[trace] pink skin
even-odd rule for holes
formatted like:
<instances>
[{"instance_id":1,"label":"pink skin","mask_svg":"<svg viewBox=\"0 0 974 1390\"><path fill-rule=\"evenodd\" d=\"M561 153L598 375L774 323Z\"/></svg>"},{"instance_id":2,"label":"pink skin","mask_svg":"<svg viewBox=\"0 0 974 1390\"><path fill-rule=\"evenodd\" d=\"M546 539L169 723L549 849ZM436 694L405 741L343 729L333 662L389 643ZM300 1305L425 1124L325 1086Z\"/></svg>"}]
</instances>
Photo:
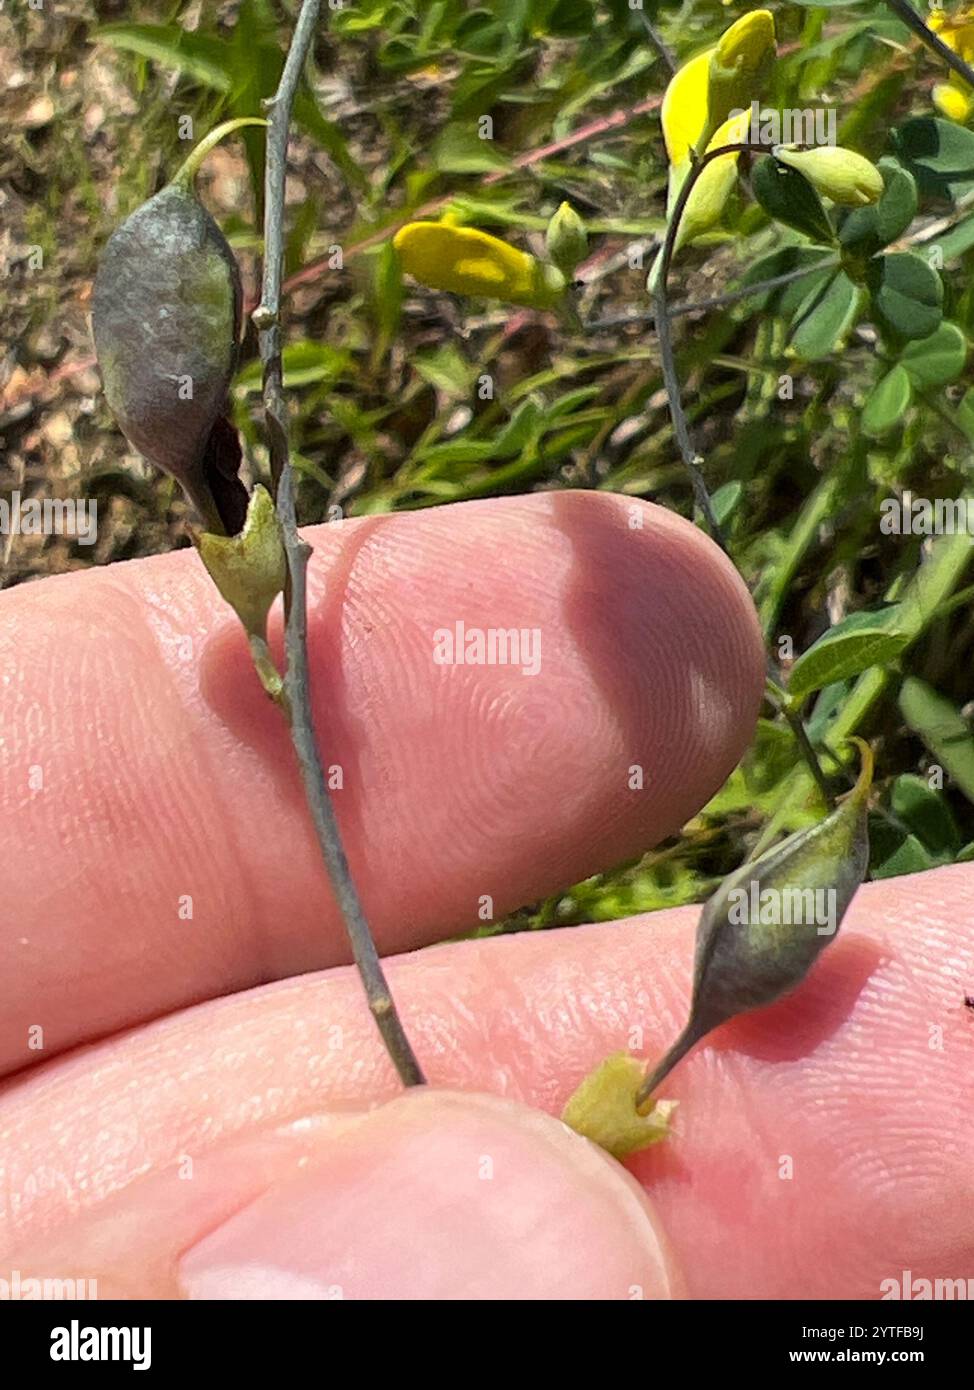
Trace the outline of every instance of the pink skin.
<instances>
[{"instance_id":1,"label":"pink skin","mask_svg":"<svg viewBox=\"0 0 974 1390\"><path fill-rule=\"evenodd\" d=\"M445 945L389 963L395 994L436 1089L370 1110L399 1091L349 969L280 980L348 959L309 833L287 744L250 671L236 627L189 553L16 589L3 597L0 678L4 683L2 798L7 851L0 945L0 1271L97 1278L100 1296L677 1297L878 1297L883 1278L973 1276L974 1020L962 1004L974 981L974 877L966 866L864 889L835 943L791 1001L723 1027L675 1070L664 1091L681 1101L675 1137L621 1169L550 1119L587 1070L615 1049L655 1056L676 1034L686 1011L695 911L684 910L578 930ZM750 739L763 685L761 645L750 601L727 562L697 531L655 507L601 494L557 494L370 520L317 532L312 633L316 705L326 759L346 772L338 802L354 868L384 951L408 950L475 924L483 893L498 913L641 850L681 825L719 785ZM470 626L540 627L541 672L434 665L432 631L461 619ZM646 769L646 791L627 785L633 763ZM40 1024L45 1050L28 1049L29 1028ZM193 897L192 920L178 916L182 894Z\"/></svg>"}]
</instances>

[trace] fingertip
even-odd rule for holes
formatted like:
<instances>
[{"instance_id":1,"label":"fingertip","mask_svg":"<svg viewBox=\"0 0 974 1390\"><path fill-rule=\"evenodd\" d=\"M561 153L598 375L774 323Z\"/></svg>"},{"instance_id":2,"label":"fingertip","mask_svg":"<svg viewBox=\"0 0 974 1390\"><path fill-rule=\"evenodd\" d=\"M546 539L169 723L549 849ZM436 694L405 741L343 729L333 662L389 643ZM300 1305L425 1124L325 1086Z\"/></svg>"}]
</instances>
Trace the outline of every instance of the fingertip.
<instances>
[{"instance_id":1,"label":"fingertip","mask_svg":"<svg viewBox=\"0 0 974 1390\"><path fill-rule=\"evenodd\" d=\"M669 1299L676 1288L676 1271L649 1199L625 1170L551 1117L497 1097L422 1089L377 1109L332 1141L308 1169L271 1190L205 1237L181 1258L179 1278L183 1293L192 1298L433 1299Z\"/></svg>"}]
</instances>

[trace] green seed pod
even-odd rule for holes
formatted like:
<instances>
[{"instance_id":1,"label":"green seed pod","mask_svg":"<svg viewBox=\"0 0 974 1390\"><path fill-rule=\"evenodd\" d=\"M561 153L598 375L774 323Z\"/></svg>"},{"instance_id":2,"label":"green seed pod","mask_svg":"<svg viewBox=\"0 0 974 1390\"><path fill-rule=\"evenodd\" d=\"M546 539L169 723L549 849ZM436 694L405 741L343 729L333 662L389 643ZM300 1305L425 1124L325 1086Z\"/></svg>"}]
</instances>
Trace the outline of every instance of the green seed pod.
<instances>
[{"instance_id":1,"label":"green seed pod","mask_svg":"<svg viewBox=\"0 0 974 1390\"><path fill-rule=\"evenodd\" d=\"M92 322L95 347L107 399L125 436L149 461L178 480L210 530L234 532L243 524L248 495L236 475L240 459L239 442L225 415L229 385L236 366L243 294L236 259L218 226L196 198L191 184L200 161L218 138L248 121L229 122L207 136L170 184L134 212L113 234L103 252L94 284Z\"/></svg>"},{"instance_id":2,"label":"green seed pod","mask_svg":"<svg viewBox=\"0 0 974 1390\"><path fill-rule=\"evenodd\" d=\"M703 909L697 931L690 1018L678 1039L644 1081L635 1100L640 1113L644 1113L654 1090L685 1053L714 1028L736 1015L770 1004L797 986L835 934L852 899L863 880L868 864L867 802L872 780L872 756L867 744L857 739L862 755L862 771L854 789L839 807L818 824L790 836L756 861L745 864L725 880Z\"/></svg>"}]
</instances>

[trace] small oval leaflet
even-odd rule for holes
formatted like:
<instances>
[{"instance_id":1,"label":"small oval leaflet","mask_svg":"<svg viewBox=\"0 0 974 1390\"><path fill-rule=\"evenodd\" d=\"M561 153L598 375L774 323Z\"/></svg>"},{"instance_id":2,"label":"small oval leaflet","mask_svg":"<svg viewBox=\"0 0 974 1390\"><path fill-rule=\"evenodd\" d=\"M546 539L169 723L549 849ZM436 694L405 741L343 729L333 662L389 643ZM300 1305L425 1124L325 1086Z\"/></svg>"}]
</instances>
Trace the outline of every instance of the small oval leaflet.
<instances>
[{"instance_id":1,"label":"small oval leaflet","mask_svg":"<svg viewBox=\"0 0 974 1390\"><path fill-rule=\"evenodd\" d=\"M834 935L867 870L869 854L867 811L873 766L872 752L862 739L853 739L861 751L862 765L859 779L847 798L820 823L791 835L758 859L747 863L726 879L703 908L697 931L690 1016L682 1033L657 1065L650 1070L636 1096L637 1111L645 1115L653 1107L652 1094L677 1063L703 1036L734 1016L770 1004L797 986ZM824 923L816 907L821 901L830 904Z\"/></svg>"}]
</instances>

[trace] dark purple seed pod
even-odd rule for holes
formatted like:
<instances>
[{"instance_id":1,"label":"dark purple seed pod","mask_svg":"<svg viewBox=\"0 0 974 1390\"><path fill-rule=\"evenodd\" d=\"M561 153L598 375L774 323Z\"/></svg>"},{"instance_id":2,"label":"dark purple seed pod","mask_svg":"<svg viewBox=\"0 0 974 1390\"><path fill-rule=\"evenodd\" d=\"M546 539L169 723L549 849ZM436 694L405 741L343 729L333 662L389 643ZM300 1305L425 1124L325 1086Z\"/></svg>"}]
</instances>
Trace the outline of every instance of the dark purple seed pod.
<instances>
[{"instance_id":1,"label":"dark purple seed pod","mask_svg":"<svg viewBox=\"0 0 974 1390\"><path fill-rule=\"evenodd\" d=\"M99 265L93 289L93 335L107 399L125 436L150 462L177 479L202 516L207 529L237 532L244 521L247 493L236 474L240 454L235 432L225 416L229 386L236 366L242 309L241 283L235 258L219 227L194 196L190 179L178 178L133 213L109 239Z\"/></svg>"}]
</instances>

